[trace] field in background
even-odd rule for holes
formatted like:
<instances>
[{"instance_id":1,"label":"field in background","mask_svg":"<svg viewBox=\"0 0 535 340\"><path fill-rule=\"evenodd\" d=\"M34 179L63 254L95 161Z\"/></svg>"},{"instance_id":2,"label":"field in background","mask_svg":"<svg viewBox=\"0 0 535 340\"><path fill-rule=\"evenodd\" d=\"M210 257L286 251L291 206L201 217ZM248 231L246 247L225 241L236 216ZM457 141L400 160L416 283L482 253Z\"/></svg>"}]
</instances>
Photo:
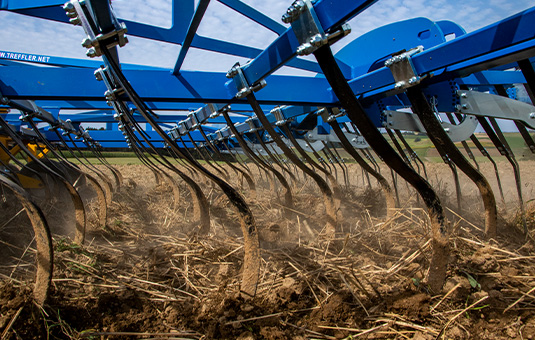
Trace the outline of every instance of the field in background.
<instances>
[{"instance_id":1,"label":"field in background","mask_svg":"<svg viewBox=\"0 0 535 340\"><path fill-rule=\"evenodd\" d=\"M405 138L410 146L421 159L430 162L443 162L436 149L426 135L422 134L417 135L413 134L405 134ZM519 133L504 133L506 139L518 160L535 160L535 154L532 154ZM119 165L131 165L142 164L133 152L102 152L110 164ZM475 134L485 148L496 161L506 161L494 146L486 134ZM490 161L486 157L482 156L478 149L474 146L472 142L467 141L478 162L486 162ZM353 159L342 148L336 149L347 163L354 163ZM88 158L93 164L101 164L90 151L83 151L84 156ZM461 143L456 143L457 147L468 157ZM79 162L67 153L64 154L74 163L78 164Z\"/></svg>"}]
</instances>

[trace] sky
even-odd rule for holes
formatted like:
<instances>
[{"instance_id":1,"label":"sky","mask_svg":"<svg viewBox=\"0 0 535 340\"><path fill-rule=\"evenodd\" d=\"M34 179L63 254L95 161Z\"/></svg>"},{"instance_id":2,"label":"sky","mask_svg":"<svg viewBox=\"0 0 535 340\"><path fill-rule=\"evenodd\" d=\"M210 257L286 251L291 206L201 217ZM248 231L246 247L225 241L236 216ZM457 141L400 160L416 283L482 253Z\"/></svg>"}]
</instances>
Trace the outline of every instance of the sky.
<instances>
[{"instance_id":1,"label":"sky","mask_svg":"<svg viewBox=\"0 0 535 340\"><path fill-rule=\"evenodd\" d=\"M416 17L426 17L435 21L447 19L456 22L470 32L533 6L532 0L499 1L495 0L380 0L361 14L350 21L352 33L332 47L335 51L359 36L373 29L393 22ZM84 37L83 28L1 11L0 50L7 51L86 59L85 50L80 44ZM200 35L233 42L259 48L265 48L276 38L276 34L260 26L216 1L212 0L198 31ZM120 50L121 61L169 68L173 67L181 47L129 36L130 43ZM172 23L170 11L172 0L113 0L113 5L119 18L138 21L157 26L170 27ZM227 71L236 61L245 62L244 58L191 49L185 61L183 69L207 71ZM279 22L282 15L293 0L241 0ZM294 74L295 70L287 69L278 73Z\"/></svg>"}]
</instances>

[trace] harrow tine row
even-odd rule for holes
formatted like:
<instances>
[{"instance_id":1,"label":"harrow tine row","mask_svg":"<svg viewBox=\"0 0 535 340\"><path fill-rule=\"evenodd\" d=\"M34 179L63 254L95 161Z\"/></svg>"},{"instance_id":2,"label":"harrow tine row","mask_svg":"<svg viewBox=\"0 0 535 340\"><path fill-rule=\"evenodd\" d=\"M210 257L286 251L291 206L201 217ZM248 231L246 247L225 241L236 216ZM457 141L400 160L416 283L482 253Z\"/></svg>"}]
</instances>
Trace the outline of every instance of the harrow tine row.
<instances>
[{"instance_id":1,"label":"harrow tine row","mask_svg":"<svg viewBox=\"0 0 535 340\"><path fill-rule=\"evenodd\" d=\"M70 72L83 79L94 77L99 83L69 89L65 83L35 89L33 78L21 85L15 73L33 67L7 59L0 80L1 104L22 113L16 129L10 124L19 119L0 113L1 184L13 191L26 210L38 239L37 251L49 254L37 266L36 301L45 302L52 268L50 227L34 201L30 184L25 192L17 176L33 179L48 201L58 194L52 191L57 185L65 189L74 205L74 241L83 245L87 216L79 189L87 180L98 199L98 224L107 225L107 206L113 201L113 194L124 186L122 174L107 161L102 151L107 147L127 147L153 175L157 184L171 189L175 211L184 201L180 186L185 184L191 197L195 227L190 230L192 236L207 235L213 227L210 206L203 184L224 194L236 211L243 235L244 253L241 290L244 297L254 297L260 280L260 233L249 203L239 191L246 191L254 205L264 182L269 184L271 194L280 201L281 212L292 224L298 212L297 195L310 183L322 195L326 222L320 240L337 245L342 236L344 199L357 184L343 155L347 154L360 168L363 189L378 185L383 195L387 218L392 218L406 195L416 192L416 205L422 201L431 220L433 253L427 279L433 292L438 292L444 284L449 253L448 238L452 229L425 162L404 132L426 134L452 175L456 196L456 215L466 213L461 183L465 176L477 187L485 212L484 230L486 239L497 238L498 209L491 184L482 173L484 167L471 149L475 148L492 164L502 204L507 205L497 163L485 147L492 144L512 166L524 234L529 234L519 163L498 119L512 120L531 153L535 153L535 142L531 134L535 112L535 73L530 58L535 57L532 25L524 24L535 20L534 8L469 34L454 23L415 19L392 24L358 37L335 54L330 46L351 33L347 21L378 1L294 1L282 18L287 28L263 17L263 24L279 36L263 50L242 48L234 43L212 40L210 47L196 33L210 2L201 0L189 23L174 39L162 33L157 39L182 46L173 70L120 64L118 48L128 44L126 25L118 20L108 0L70 0L63 6L71 23L82 27L87 37L82 43L89 57L102 57L102 63L86 63L65 59L40 70L40 78L60 79ZM252 59L242 66L238 62L227 72L193 72L181 69L191 46ZM316 77L286 76L272 74L285 65L320 74ZM153 26L135 23L131 34L154 40ZM106 123L106 133L91 135L79 125L86 122ZM523 84L532 103L523 103L516 99L517 84ZM72 115L75 121L59 119L60 113L72 108L86 112ZM478 125L484 130L491 143L475 136ZM87 149L105 168L95 166L84 153ZM19 148L29 159L25 163L15 157ZM51 10L37 15L57 20ZM313 55L315 62L297 57ZM228 6L237 11L239 1ZM447 42L446 35L453 33L455 38ZM52 226L52 235L61 233ZM391 176L384 174L385 165ZM488 40L491 44L476 44Z\"/></svg>"}]
</instances>

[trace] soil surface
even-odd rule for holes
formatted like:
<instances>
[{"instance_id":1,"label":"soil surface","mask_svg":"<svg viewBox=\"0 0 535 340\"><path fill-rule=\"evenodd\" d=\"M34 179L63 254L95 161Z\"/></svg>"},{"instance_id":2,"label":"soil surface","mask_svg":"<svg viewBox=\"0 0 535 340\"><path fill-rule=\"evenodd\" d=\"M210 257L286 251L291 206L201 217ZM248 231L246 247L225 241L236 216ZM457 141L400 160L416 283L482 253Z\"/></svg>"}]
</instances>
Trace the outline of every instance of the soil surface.
<instances>
[{"instance_id":1,"label":"soil surface","mask_svg":"<svg viewBox=\"0 0 535 340\"><path fill-rule=\"evenodd\" d=\"M18 244L19 253L7 254L0 268L0 339L367 339L535 339L535 252L533 239L535 227L533 174L535 161L520 161L529 237L524 236L513 173L508 163L499 162L504 199L500 196L492 164L482 162L481 169L493 187L500 210L498 238L486 241L483 231L483 207L475 186L461 175L462 202L458 204L450 168L442 164L428 164L426 168L430 181L447 207L450 255L446 281L441 291L430 291L428 273L432 252L432 228L421 199L398 178L399 209L387 220L384 196L373 179L370 187L357 164L347 164L348 186L341 168L336 171L341 190L338 232L334 239L322 236L327 221L322 196L312 180L299 173L291 183L295 206L289 215L283 209L284 193L275 189L277 182L250 164L257 188L256 198L251 198L246 181L227 166L228 182L240 190L252 210L260 235L261 258L260 281L255 298L248 298L239 293L243 260L243 240L237 213L220 190L200 177L193 177L201 186L210 204L212 221L209 235L196 235L191 193L176 175L181 200L175 203L169 182L157 183L151 171L140 165L117 165L124 178L124 185L115 192L108 208L107 225L98 225L96 195L82 183L78 185L87 206L88 228L84 246L74 244L71 239L72 207L66 199L48 204L45 212L52 225L61 225L53 236L55 258L52 291L46 304L40 307L33 302L31 240L22 230L28 230L29 224L24 214L19 214L6 226L25 235L26 243ZM21 210L14 203L3 202L11 217ZM391 181L389 169L383 168L382 173ZM111 173L104 167L98 167L111 178ZM15 242L5 236L1 242Z\"/></svg>"}]
</instances>

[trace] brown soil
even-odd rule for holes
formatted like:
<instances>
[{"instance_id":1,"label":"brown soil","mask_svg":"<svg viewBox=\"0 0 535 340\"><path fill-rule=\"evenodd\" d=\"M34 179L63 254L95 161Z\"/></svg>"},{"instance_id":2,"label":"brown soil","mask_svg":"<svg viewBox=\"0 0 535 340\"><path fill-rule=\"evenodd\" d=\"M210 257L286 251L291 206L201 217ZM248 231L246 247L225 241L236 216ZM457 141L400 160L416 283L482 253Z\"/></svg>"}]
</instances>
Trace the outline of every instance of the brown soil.
<instances>
[{"instance_id":1,"label":"brown soil","mask_svg":"<svg viewBox=\"0 0 535 340\"><path fill-rule=\"evenodd\" d=\"M248 199L260 232L261 258L260 283L255 299L245 300L240 296L240 275L243 257L243 241L237 216L223 194L202 179L198 179L211 205L212 220L210 234L204 236L193 234L192 207L189 192L181 183L181 202L173 209L171 188L156 185L152 174L141 166L117 166L125 178L125 186L115 195L109 208L107 226L97 226L95 197L86 189L84 200L89 203L88 215L91 227L82 248L66 238L55 234L55 263L53 287L49 301L41 308L32 303L31 278L0 273L0 333L3 339L396 339L535 339L535 252L533 240L535 225L535 205L527 203L530 238L525 242L516 206L511 171L502 173L508 206L500 204L501 214L498 239L484 242L481 200L476 195L476 188L463 178L463 211L459 215L448 166L440 164L428 164L430 179L451 211L448 216L452 223L449 264L445 286L441 292L431 292L426 278L432 256L430 222L412 190L399 182L402 207L387 221L382 193L374 181L368 190L359 168L351 163L350 174L353 185L343 188L341 234L332 242L319 237L326 223L323 201L313 182L299 175L300 183L292 187L295 199L295 216L285 219L281 206L284 193L273 193L264 174L256 173L257 199ZM534 198L530 173L535 167L534 162L521 162L526 199ZM247 184L238 177L229 181L248 198ZM493 186L493 170L484 163L482 169ZM344 178L338 169L339 182Z\"/></svg>"}]
</instances>

